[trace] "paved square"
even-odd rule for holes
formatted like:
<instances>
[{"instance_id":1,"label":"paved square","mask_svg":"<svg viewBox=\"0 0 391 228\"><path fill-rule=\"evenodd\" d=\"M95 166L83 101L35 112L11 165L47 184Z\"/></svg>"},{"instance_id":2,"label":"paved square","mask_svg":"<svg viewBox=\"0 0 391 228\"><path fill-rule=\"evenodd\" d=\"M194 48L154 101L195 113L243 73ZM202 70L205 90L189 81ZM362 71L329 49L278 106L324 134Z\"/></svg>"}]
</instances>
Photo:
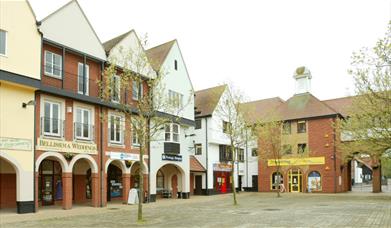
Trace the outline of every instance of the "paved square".
<instances>
[{"instance_id":1,"label":"paved square","mask_svg":"<svg viewBox=\"0 0 391 228\"><path fill-rule=\"evenodd\" d=\"M79 206L67 211L57 208L51 208L41 209L38 213L21 215L1 212L0 223L1 228L12 227L130 227L137 226L160 227L391 227L391 193L374 194L370 193L317 194L283 194L282 198L276 198L276 194L268 193L239 193L239 206L233 206L231 194L211 196L194 196L188 200L160 200L156 203L146 204L144 208L146 222L141 225L136 223L137 206L133 205L111 204L106 208L95 208Z\"/></svg>"}]
</instances>

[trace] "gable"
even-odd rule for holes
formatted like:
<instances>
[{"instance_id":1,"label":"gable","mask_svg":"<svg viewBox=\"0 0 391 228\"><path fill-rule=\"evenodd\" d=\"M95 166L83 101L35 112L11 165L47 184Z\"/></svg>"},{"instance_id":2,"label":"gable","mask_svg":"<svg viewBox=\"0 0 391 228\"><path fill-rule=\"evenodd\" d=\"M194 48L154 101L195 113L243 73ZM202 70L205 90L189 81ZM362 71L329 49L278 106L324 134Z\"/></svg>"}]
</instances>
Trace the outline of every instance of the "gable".
<instances>
[{"instance_id":1,"label":"gable","mask_svg":"<svg viewBox=\"0 0 391 228\"><path fill-rule=\"evenodd\" d=\"M101 60L106 60L105 52L100 41L88 20L77 2L78 1L72 1L67 4L42 20L39 30L43 33L44 38L87 54Z\"/></svg>"}]
</instances>

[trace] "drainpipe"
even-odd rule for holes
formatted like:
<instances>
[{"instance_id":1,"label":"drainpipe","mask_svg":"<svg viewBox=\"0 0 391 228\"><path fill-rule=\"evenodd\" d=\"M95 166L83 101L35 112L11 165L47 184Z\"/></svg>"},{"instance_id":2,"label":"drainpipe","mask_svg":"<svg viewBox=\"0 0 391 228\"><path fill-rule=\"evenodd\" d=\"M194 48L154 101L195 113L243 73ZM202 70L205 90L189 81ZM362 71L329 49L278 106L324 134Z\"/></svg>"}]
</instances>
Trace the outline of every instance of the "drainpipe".
<instances>
[{"instance_id":1,"label":"drainpipe","mask_svg":"<svg viewBox=\"0 0 391 228\"><path fill-rule=\"evenodd\" d=\"M246 186L248 189L248 181L249 183L248 176L248 133L246 130L246 147L245 145L246 153Z\"/></svg>"},{"instance_id":2,"label":"drainpipe","mask_svg":"<svg viewBox=\"0 0 391 228\"><path fill-rule=\"evenodd\" d=\"M206 195L209 195L208 184L208 125L207 116L205 119L205 123L206 139L206 143L205 147L206 155Z\"/></svg>"},{"instance_id":3,"label":"drainpipe","mask_svg":"<svg viewBox=\"0 0 391 228\"><path fill-rule=\"evenodd\" d=\"M338 192L337 191L337 175L336 177L337 173L336 160L336 132L334 127L333 130L333 137L334 141L333 146L333 151L334 167L334 193Z\"/></svg>"},{"instance_id":4,"label":"drainpipe","mask_svg":"<svg viewBox=\"0 0 391 228\"><path fill-rule=\"evenodd\" d=\"M65 58L66 50L64 46L63 45L62 52L62 70L61 74L62 73L61 87L63 90L64 86L65 70Z\"/></svg>"},{"instance_id":5,"label":"drainpipe","mask_svg":"<svg viewBox=\"0 0 391 228\"><path fill-rule=\"evenodd\" d=\"M86 82L87 84L86 79L86 55L83 55L83 79L82 77L83 83L83 95L86 95Z\"/></svg>"},{"instance_id":6,"label":"drainpipe","mask_svg":"<svg viewBox=\"0 0 391 228\"><path fill-rule=\"evenodd\" d=\"M104 177L103 158L103 123L101 119L100 121L100 165L101 171L100 169L101 176L100 174L101 192L101 198L100 207L103 207L103 203L104 197L103 193L104 185ZM103 84L103 76L104 66L104 62L102 62L101 67L101 81ZM100 116L102 116L103 110L101 104L100 107Z\"/></svg>"},{"instance_id":7,"label":"drainpipe","mask_svg":"<svg viewBox=\"0 0 391 228\"><path fill-rule=\"evenodd\" d=\"M34 124L33 131L34 129L33 136L33 173L33 191L34 207L33 212L36 212L37 210L36 205L36 201L38 201L37 197L36 196L36 171L35 173L36 167L35 159L36 154L35 151L37 139L36 141L36 124L37 126L36 119L36 104L35 102L34 109ZM34 91L34 100L36 103L36 91Z\"/></svg>"},{"instance_id":8,"label":"drainpipe","mask_svg":"<svg viewBox=\"0 0 391 228\"><path fill-rule=\"evenodd\" d=\"M149 141L147 148L148 146L148 202L150 202L150 186L151 174L150 169L151 171L150 166L151 155L150 146L150 134L148 134L148 143ZM148 126L150 126L150 119L148 119Z\"/></svg>"}]
</instances>

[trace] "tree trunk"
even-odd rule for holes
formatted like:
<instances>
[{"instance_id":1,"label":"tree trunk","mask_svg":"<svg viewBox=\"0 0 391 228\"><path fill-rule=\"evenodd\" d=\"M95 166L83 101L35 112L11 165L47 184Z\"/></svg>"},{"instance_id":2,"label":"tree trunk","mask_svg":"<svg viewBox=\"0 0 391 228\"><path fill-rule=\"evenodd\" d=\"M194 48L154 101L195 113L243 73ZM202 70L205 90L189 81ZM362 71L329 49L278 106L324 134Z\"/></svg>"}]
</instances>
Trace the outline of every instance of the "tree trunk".
<instances>
[{"instance_id":1,"label":"tree trunk","mask_svg":"<svg viewBox=\"0 0 391 228\"><path fill-rule=\"evenodd\" d=\"M234 172L235 160L236 151L232 144L231 143L232 153L233 153L232 160L232 162L231 177L232 181L231 186L233 194L233 197L234 205L237 205L236 191L235 186Z\"/></svg>"},{"instance_id":2,"label":"tree trunk","mask_svg":"<svg viewBox=\"0 0 391 228\"><path fill-rule=\"evenodd\" d=\"M280 168L278 164L277 169L277 176L278 174L277 179L277 185L278 183L277 188L277 196L278 198L281 197L280 190L281 192L281 188L280 183L281 183Z\"/></svg>"},{"instance_id":3,"label":"tree trunk","mask_svg":"<svg viewBox=\"0 0 391 228\"><path fill-rule=\"evenodd\" d=\"M138 222L142 222L143 220L143 215L142 206L144 199L144 181L143 177L144 171L143 157L144 153L144 148L146 148L142 145L140 145L140 154L139 161L140 165L139 178L139 195L138 212L138 216L137 218Z\"/></svg>"}]
</instances>

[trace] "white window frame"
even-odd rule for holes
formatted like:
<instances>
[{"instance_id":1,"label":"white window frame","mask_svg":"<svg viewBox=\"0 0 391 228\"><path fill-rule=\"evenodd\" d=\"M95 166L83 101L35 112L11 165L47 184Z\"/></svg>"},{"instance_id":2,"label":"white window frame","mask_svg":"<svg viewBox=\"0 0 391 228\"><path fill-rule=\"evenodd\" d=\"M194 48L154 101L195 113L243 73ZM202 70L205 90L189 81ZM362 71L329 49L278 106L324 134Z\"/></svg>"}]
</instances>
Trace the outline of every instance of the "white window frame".
<instances>
[{"instance_id":1,"label":"white window frame","mask_svg":"<svg viewBox=\"0 0 391 228\"><path fill-rule=\"evenodd\" d=\"M202 144L195 144L195 155L202 155L202 148ZM201 150L200 153L197 153L198 149L200 149Z\"/></svg>"},{"instance_id":2,"label":"white window frame","mask_svg":"<svg viewBox=\"0 0 391 228\"><path fill-rule=\"evenodd\" d=\"M135 147L140 147L139 139L137 135L136 130L135 132L132 128L132 145Z\"/></svg>"},{"instance_id":3,"label":"white window frame","mask_svg":"<svg viewBox=\"0 0 391 228\"><path fill-rule=\"evenodd\" d=\"M92 124L92 113L91 109L89 109L82 107L77 106L76 108L75 106L74 117L74 126L75 128L74 133L74 137L77 139L88 140L92 140L92 133L93 133L91 128ZM77 111L80 110L81 110L81 119L82 119L80 123L81 125L81 134L79 137L77 134L76 126L78 123L77 121L76 123L77 117ZM84 129L84 124L87 124L88 132L88 137L84 137L83 135ZM86 111L88 112L88 123L84 123L84 117L83 112Z\"/></svg>"},{"instance_id":4,"label":"white window frame","mask_svg":"<svg viewBox=\"0 0 391 228\"><path fill-rule=\"evenodd\" d=\"M108 128L110 132L109 133L110 139L109 137L109 142L113 144L124 145L124 134L123 129L124 116L116 114L110 113L108 117ZM111 133L111 121L112 117L117 118L119 118L119 125L118 126L116 124L113 125L115 128L113 132L114 134L114 140L111 139L112 134ZM115 131L118 129L116 128L119 126L120 135L119 133L119 138L117 141L115 138Z\"/></svg>"},{"instance_id":5,"label":"white window frame","mask_svg":"<svg viewBox=\"0 0 391 228\"><path fill-rule=\"evenodd\" d=\"M42 110L43 108L43 115L42 113L43 121L42 126L43 132L42 132L44 136L48 136L61 137L62 135L62 123L61 116L62 111L61 104L60 102L51 101L47 100L44 100ZM49 128L49 132L46 132L45 129L45 117L46 119L45 112L45 104L48 103L50 104L49 119L50 117ZM57 119L58 121L58 133L53 133L53 125L52 121L53 119ZM53 118L53 105L57 105L58 107L58 116L55 118Z\"/></svg>"},{"instance_id":6,"label":"white window frame","mask_svg":"<svg viewBox=\"0 0 391 228\"><path fill-rule=\"evenodd\" d=\"M63 74L62 71L62 65L63 61L62 56L52 52L45 50L44 55L44 69L45 75L60 79L62 79ZM59 69L60 75L58 75L54 74L54 56L57 56L61 59ZM51 54L52 61L51 64L51 72L48 72L46 68L47 66L47 54Z\"/></svg>"},{"instance_id":7,"label":"white window frame","mask_svg":"<svg viewBox=\"0 0 391 228\"><path fill-rule=\"evenodd\" d=\"M143 95L143 86L142 82L139 82L135 80L132 80L132 99L138 101ZM139 87L140 89L140 95L139 92Z\"/></svg>"},{"instance_id":8,"label":"white window frame","mask_svg":"<svg viewBox=\"0 0 391 228\"><path fill-rule=\"evenodd\" d=\"M5 36L4 44L5 50L4 48L4 53L0 53L0 56L2 56L6 57L7 55L7 44L8 32L4 30L0 29L0 32L4 32Z\"/></svg>"},{"instance_id":9,"label":"white window frame","mask_svg":"<svg viewBox=\"0 0 391 228\"><path fill-rule=\"evenodd\" d=\"M121 98L120 92L121 90L121 79L119 75L113 75L113 86L111 96L111 101L115 103L119 103ZM114 91L116 91L118 95L118 99L114 99Z\"/></svg>"},{"instance_id":10,"label":"white window frame","mask_svg":"<svg viewBox=\"0 0 391 228\"><path fill-rule=\"evenodd\" d=\"M169 104L176 108L183 108L183 98L184 98L183 94L177 92L172 90L169 90L168 93Z\"/></svg>"},{"instance_id":11,"label":"white window frame","mask_svg":"<svg viewBox=\"0 0 391 228\"><path fill-rule=\"evenodd\" d=\"M81 89L79 86L79 80L83 79L83 75L80 75L79 72L80 67L82 67L83 69L84 63L79 62L78 65L78 81L77 79L78 93L81 94L88 95L89 93L89 65L86 64L86 68L85 70L86 74L85 81L86 82L85 89L85 94L82 87ZM84 85L84 80L83 83Z\"/></svg>"},{"instance_id":12,"label":"white window frame","mask_svg":"<svg viewBox=\"0 0 391 228\"><path fill-rule=\"evenodd\" d=\"M180 125L175 123L169 123L171 124L166 124L164 128L164 138L165 142L170 142L179 143L180 141ZM178 132L174 132L174 126L177 126ZM174 140L174 136L176 135L177 136L177 140ZM168 135L169 133L169 140L167 140L166 136ZM169 131L165 131L167 130L166 127L169 126Z\"/></svg>"}]
</instances>

